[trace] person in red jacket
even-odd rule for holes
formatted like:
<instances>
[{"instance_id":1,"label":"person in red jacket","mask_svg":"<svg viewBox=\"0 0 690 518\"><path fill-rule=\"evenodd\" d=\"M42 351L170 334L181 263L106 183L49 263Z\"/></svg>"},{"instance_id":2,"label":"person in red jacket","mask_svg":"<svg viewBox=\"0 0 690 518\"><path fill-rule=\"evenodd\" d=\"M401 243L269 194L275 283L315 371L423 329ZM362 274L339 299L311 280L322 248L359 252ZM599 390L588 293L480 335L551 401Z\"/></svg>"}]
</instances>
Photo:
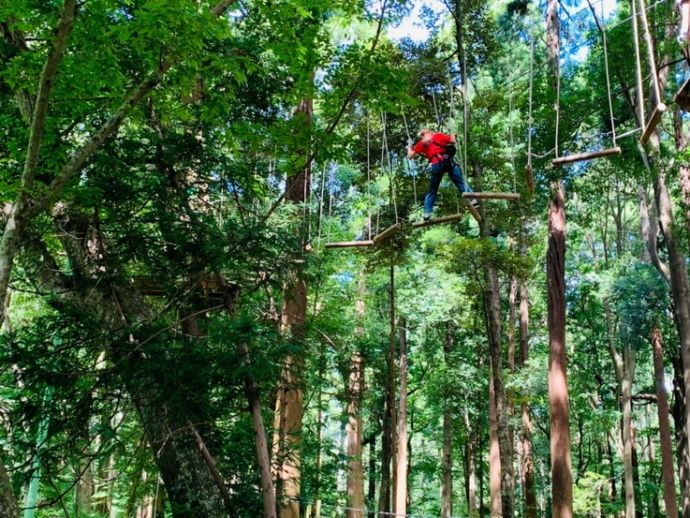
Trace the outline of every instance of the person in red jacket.
<instances>
[{"instance_id":1,"label":"person in red jacket","mask_svg":"<svg viewBox=\"0 0 690 518\"><path fill-rule=\"evenodd\" d=\"M412 159L419 155L423 155L429 160L431 175L429 190L426 194L424 202L424 221L428 220L431 216L436 201L437 195L444 173L448 173L451 180L461 193L468 192L474 192L464 178L459 165L453 159L455 152L455 136L442 133L434 133L429 130L421 130L418 142L408 148L407 155L408 159ZM476 209L478 205L476 200L471 200L470 202Z\"/></svg>"}]
</instances>

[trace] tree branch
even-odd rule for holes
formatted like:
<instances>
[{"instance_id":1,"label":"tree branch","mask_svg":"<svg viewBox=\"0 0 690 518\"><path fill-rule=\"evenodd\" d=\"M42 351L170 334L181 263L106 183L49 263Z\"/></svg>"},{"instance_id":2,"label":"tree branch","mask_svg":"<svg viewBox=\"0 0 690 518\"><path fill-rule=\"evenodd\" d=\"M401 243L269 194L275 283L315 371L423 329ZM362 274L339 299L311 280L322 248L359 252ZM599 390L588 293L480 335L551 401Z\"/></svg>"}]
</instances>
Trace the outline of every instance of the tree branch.
<instances>
[{"instance_id":1,"label":"tree branch","mask_svg":"<svg viewBox=\"0 0 690 518\"><path fill-rule=\"evenodd\" d=\"M73 25L76 9L76 0L65 0L52 45L40 76L39 85L34 106L27 152L22 178L22 190L28 190L32 187L38 163L50 97L52 92L59 64L63 57L68 37Z\"/></svg>"}]
</instances>

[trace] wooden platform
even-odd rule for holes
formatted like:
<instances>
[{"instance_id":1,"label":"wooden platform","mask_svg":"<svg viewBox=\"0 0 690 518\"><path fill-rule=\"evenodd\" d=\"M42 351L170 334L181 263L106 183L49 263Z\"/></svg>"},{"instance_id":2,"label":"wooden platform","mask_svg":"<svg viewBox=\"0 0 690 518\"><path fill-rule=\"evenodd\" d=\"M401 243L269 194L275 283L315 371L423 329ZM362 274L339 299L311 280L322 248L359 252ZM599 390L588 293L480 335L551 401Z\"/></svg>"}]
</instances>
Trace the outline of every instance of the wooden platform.
<instances>
[{"instance_id":1,"label":"wooden platform","mask_svg":"<svg viewBox=\"0 0 690 518\"><path fill-rule=\"evenodd\" d=\"M367 247L375 245L373 240L363 240L359 241L337 242L327 243L323 246L330 249L335 248L346 248Z\"/></svg>"},{"instance_id":2,"label":"wooden platform","mask_svg":"<svg viewBox=\"0 0 690 518\"><path fill-rule=\"evenodd\" d=\"M683 111L690 112L690 79L686 80L675 95L674 98L674 102L678 104Z\"/></svg>"},{"instance_id":3,"label":"wooden platform","mask_svg":"<svg viewBox=\"0 0 690 518\"><path fill-rule=\"evenodd\" d=\"M578 153L573 154L557 158L552 161L553 166L561 166L583 161L586 161L598 158L620 155L622 151L620 147L615 147L598 151Z\"/></svg>"},{"instance_id":4,"label":"wooden platform","mask_svg":"<svg viewBox=\"0 0 690 518\"><path fill-rule=\"evenodd\" d=\"M513 201L516 201L520 199L520 195L516 193L496 192L467 192L462 195L465 199L488 199L492 200L497 199L501 199Z\"/></svg>"},{"instance_id":5,"label":"wooden platform","mask_svg":"<svg viewBox=\"0 0 690 518\"><path fill-rule=\"evenodd\" d=\"M453 215L440 217L438 218L431 218L425 221L424 220L412 223L413 228L418 228L430 226L440 224L449 223L461 220L464 216L464 214L455 214Z\"/></svg>"},{"instance_id":6,"label":"wooden platform","mask_svg":"<svg viewBox=\"0 0 690 518\"><path fill-rule=\"evenodd\" d=\"M655 108L653 113L646 125L643 133L640 138L640 142L642 145L646 145L654 131L660 122L663 115L667 108L664 103L659 103Z\"/></svg>"}]
</instances>

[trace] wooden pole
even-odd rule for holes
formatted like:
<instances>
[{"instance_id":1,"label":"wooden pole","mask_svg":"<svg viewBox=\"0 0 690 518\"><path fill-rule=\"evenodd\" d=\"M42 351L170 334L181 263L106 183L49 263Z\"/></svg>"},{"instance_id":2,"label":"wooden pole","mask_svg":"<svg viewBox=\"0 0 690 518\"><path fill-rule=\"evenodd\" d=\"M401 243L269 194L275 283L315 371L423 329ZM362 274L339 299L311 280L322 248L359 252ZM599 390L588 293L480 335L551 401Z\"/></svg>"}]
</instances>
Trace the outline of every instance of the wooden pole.
<instances>
[{"instance_id":1,"label":"wooden pole","mask_svg":"<svg viewBox=\"0 0 690 518\"><path fill-rule=\"evenodd\" d=\"M552 161L553 166L561 166L583 161L616 155L620 155L622 151L620 147L616 147L598 151L590 152L577 153L557 158Z\"/></svg>"},{"instance_id":2,"label":"wooden pole","mask_svg":"<svg viewBox=\"0 0 690 518\"><path fill-rule=\"evenodd\" d=\"M466 199L503 199L511 201L516 201L520 199L520 194L515 193L499 192L466 192L461 195Z\"/></svg>"},{"instance_id":3,"label":"wooden pole","mask_svg":"<svg viewBox=\"0 0 690 518\"><path fill-rule=\"evenodd\" d=\"M324 246L329 249L334 248L363 247L374 246L374 240L364 240L362 241L336 242L330 243L326 243Z\"/></svg>"},{"instance_id":4,"label":"wooden pole","mask_svg":"<svg viewBox=\"0 0 690 518\"><path fill-rule=\"evenodd\" d=\"M656 128L660 122L663 115L667 108L667 106L663 103L659 103L655 108L650 119L645 126L643 134L640 138L640 142L642 145L646 145L653 133Z\"/></svg>"},{"instance_id":5,"label":"wooden pole","mask_svg":"<svg viewBox=\"0 0 690 518\"><path fill-rule=\"evenodd\" d=\"M465 216L462 214L455 214L453 215L440 217L438 218L432 218L428 220L416 222L412 224L412 228L419 228L438 224L449 223L461 220Z\"/></svg>"}]
</instances>

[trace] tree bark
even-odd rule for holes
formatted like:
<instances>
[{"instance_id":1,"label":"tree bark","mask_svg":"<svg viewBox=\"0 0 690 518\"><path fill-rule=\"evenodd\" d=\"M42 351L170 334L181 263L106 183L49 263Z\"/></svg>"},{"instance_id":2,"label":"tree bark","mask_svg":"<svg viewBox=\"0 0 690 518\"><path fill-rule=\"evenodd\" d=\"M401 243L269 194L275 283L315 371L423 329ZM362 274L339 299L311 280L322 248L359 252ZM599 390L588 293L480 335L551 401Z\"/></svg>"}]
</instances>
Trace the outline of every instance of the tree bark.
<instances>
[{"instance_id":1,"label":"tree bark","mask_svg":"<svg viewBox=\"0 0 690 518\"><path fill-rule=\"evenodd\" d=\"M363 518L365 505L364 492L364 473L362 461L362 428L361 403L364 392L364 356L362 352L360 343L356 343L356 351L351 356L348 380L348 416L347 439L348 448L347 452L348 462L347 487L348 503L347 518ZM356 337L362 338L365 331L363 326L365 315L365 294L364 273L361 271L359 278L356 310L358 322L355 332Z\"/></svg>"},{"instance_id":2,"label":"tree bark","mask_svg":"<svg viewBox=\"0 0 690 518\"><path fill-rule=\"evenodd\" d=\"M442 471L441 518L451 518L452 512L453 476L452 470L453 468L453 436L452 415L451 406L449 402L445 400L443 412L443 440ZM444 358L447 371L450 369L451 354L454 347L454 337L452 324L449 321L446 325L446 333L444 345Z\"/></svg>"},{"instance_id":3,"label":"tree bark","mask_svg":"<svg viewBox=\"0 0 690 518\"><path fill-rule=\"evenodd\" d=\"M625 514L626 518L634 518L636 510L634 474L633 458L634 450L632 423L632 387L635 361L632 349L629 345L624 345L623 354L623 373L621 384L622 426L622 433L624 469L625 493Z\"/></svg>"},{"instance_id":4,"label":"tree bark","mask_svg":"<svg viewBox=\"0 0 690 518\"><path fill-rule=\"evenodd\" d=\"M376 436L372 436L369 448L369 459L368 482L368 492L367 496L368 508L368 518L376 518L376 508L375 504L376 488L375 480L376 466Z\"/></svg>"},{"instance_id":5,"label":"tree bark","mask_svg":"<svg viewBox=\"0 0 690 518\"><path fill-rule=\"evenodd\" d=\"M669 413L664 377L664 362L662 337L660 329L654 328L650 339L652 347L654 370L656 388L660 443L661 449L663 492L666 516L670 518L677 518L678 514L676 501L674 468Z\"/></svg>"},{"instance_id":6,"label":"tree bark","mask_svg":"<svg viewBox=\"0 0 690 518\"><path fill-rule=\"evenodd\" d=\"M525 518L537 518L537 503L535 483L535 471L532 450L532 427L529 403L528 397L523 397L521 408L522 416L521 442L522 446L522 468L523 478L524 512ZM529 357L529 290L526 282L521 280L519 288L520 301L519 308L520 352L520 369L526 368ZM526 246L521 248L526 254Z\"/></svg>"},{"instance_id":7,"label":"tree bark","mask_svg":"<svg viewBox=\"0 0 690 518\"><path fill-rule=\"evenodd\" d=\"M549 350L549 374L548 379L551 435L550 440L553 517L558 518L571 518L573 514L572 474L571 457L571 442L569 426L569 411L567 378L566 337L565 264L566 228L564 191L561 182L555 182L552 186L553 193L549 214L548 249L547 256L548 306ZM553 4L557 4L557 0L549 0L550 9Z\"/></svg>"},{"instance_id":8,"label":"tree bark","mask_svg":"<svg viewBox=\"0 0 690 518\"><path fill-rule=\"evenodd\" d=\"M465 405L464 414L464 420L467 437L464 450L465 454L465 459L466 497L469 517L473 518L478 515L477 510L477 476L475 460L475 447L474 440L479 434L473 433L468 409Z\"/></svg>"},{"instance_id":9,"label":"tree bark","mask_svg":"<svg viewBox=\"0 0 690 518\"><path fill-rule=\"evenodd\" d=\"M390 512L391 494L391 462L394 449L394 425L393 427L395 400L395 358L396 324L395 301L395 271L392 263L389 270L389 298L390 302L389 315L390 332L389 347L386 360L386 394L382 436L381 475L378 506L379 514Z\"/></svg>"},{"instance_id":10,"label":"tree bark","mask_svg":"<svg viewBox=\"0 0 690 518\"><path fill-rule=\"evenodd\" d=\"M498 274L493 264L486 262L483 266L484 287L483 294L487 333L489 345L491 371L493 376L494 401L496 410L498 442L500 455L501 503L502 512L504 517L512 517L514 507L513 496L514 480L513 457L510 426L508 418L508 407L506 401L506 393L502 370L502 341L501 326L502 318L501 313L500 290L498 280ZM486 215L481 208L480 234L483 239L488 238L488 223ZM473 161L477 189L481 190L481 167L477 161Z\"/></svg>"},{"instance_id":11,"label":"tree bark","mask_svg":"<svg viewBox=\"0 0 690 518\"><path fill-rule=\"evenodd\" d=\"M301 481L300 464L303 415L303 389L304 349L291 354L285 361L277 396L274 429L274 472L276 479L278 513L281 518L299 518L299 501ZM304 328L307 310L307 288L306 275L298 265L289 272L289 279L284 286L283 303L281 314L281 330L284 335L288 336L303 349L304 345ZM307 163L302 171L287 178L285 200L297 204L305 204L310 198L309 190L311 173L311 163ZM313 101L310 97L302 100L295 113L295 118L311 129L313 118ZM301 239L300 254L305 249L308 237L304 220L299 223ZM297 151L305 156L309 154L309 143L305 143L307 148Z\"/></svg>"},{"instance_id":12,"label":"tree bark","mask_svg":"<svg viewBox=\"0 0 690 518\"><path fill-rule=\"evenodd\" d=\"M491 518L499 518L502 516L501 495L501 463L499 442L497 428L498 430L498 421L496 409L496 400L493 369L490 369L489 376L489 478L490 500L490 514Z\"/></svg>"},{"instance_id":13,"label":"tree bark","mask_svg":"<svg viewBox=\"0 0 690 518\"><path fill-rule=\"evenodd\" d=\"M399 328L400 334L399 393L398 432L397 437L396 490L394 514L403 516L407 516L407 470L408 466L407 457L408 453L407 428L407 370L408 366L407 359L407 330L405 320L401 320Z\"/></svg>"}]
</instances>

